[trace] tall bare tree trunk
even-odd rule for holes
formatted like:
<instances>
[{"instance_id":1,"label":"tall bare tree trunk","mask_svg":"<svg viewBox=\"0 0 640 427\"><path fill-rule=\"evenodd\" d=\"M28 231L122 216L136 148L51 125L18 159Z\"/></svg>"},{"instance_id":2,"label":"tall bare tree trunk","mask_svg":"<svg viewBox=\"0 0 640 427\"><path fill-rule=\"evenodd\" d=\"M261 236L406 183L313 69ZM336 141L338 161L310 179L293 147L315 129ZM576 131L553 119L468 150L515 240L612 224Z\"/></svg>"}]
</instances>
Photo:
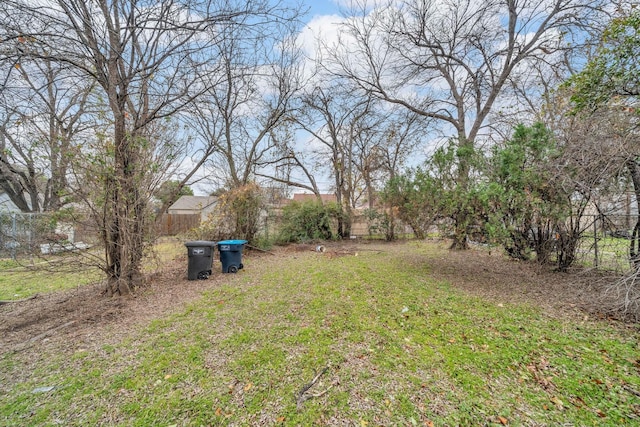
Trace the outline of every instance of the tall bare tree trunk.
<instances>
[{"instance_id":1,"label":"tall bare tree trunk","mask_svg":"<svg viewBox=\"0 0 640 427\"><path fill-rule=\"evenodd\" d=\"M632 235L630 242L629 253L631 261L636 269L640 268L640 212L636 214L636 220ZM640 166L636 159L630 159L626 161L626 166L631 178L633 184L636 201L640 201Z\"/></svg>"},{"instance_id":2,"label":"tall bare tree trunk","mask_svg":"<svg viewBox=\"0 0 640 427\"><path fill-rule=\"evenodd\" d=\"M106 247L108 280L106 292L110 295L127 295L138 285L141 277L140 268L140 263L142 251L142 237L143 227L140 223L143 218L143 209L136 185L136 168L132 166L137 164L136 142L134 137L126 134L125 125L125 114L119 114L115 121L114 132L115 158L113 179L107 179L107 191L109 195L108 201L113 217L105 221L107 232Z\"/></svg>"}]
</instances>

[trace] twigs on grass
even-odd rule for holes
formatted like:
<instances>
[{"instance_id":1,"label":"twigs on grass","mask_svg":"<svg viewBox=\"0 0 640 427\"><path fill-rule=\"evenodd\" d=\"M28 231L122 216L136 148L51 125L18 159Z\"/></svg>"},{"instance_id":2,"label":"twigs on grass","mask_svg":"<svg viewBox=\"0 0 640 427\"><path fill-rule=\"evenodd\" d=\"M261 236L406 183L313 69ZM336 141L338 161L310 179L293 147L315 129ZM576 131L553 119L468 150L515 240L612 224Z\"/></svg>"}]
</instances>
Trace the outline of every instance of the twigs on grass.
<instances>
[{"instance_id":1,"label":"twigs on grass","mask_svg":"<svg viewBox=\"0 0 640 427\"><path fill-rule=\"evenodd\" d=\"M37 341L49 336L58 331L72 325L76 323L76 320L72 320L56 327L50 329L42 333L37 335L22 343L17 345L16 348L17 351L20 351L31 346Z\"/></svg>"},{"instance_id":2,"label":"twigs on grass","mask_svg":"<svg viewBox=\"0 0 640 427\"><path fill-rule=\"evenodd\" d=\"M623 389L629 392L629 393L633 394L638 397L640 397L640 392L627 385L623 385Z\"/></svg>"},{"instance_id":3,"label":"twigs on grass","mask_svg":"<svg viewBox=\"0 0 640 427\"><path fill-rule=\"evenodd\" d=\"M266 253L273 255L275 255L273 252L263 249L247 244L245 246L251 249Z\"/></svg>"},{"instance_id":4,"label":"twigs on grass","mask_svg":"<svg viewBox=\"0 0 640 427\"><path fill-rule=\"evenodd\" d=\"M607 287L605 291L605 296L612 297L615 305L614 309L615 311L624 315L633 317L637 320L640 316L640 270L635 270L635 271L619 279L615 282Z\"/></svg>"},{"instance_id":5,"label":"twigs on grass","mask_svg":"<svg viewBox=\"0 0 640 427\"><path fill-rule=\"evenodd\" d=\"M327 393L333 386L333 384L323 391L315 394L308 392L329 369L328 365L318 373L315 376L310 382L304 385L296 395L297 409L300 410L302 409L304 402L310 399L320 397Z\"/></svg>"}]
</instances>

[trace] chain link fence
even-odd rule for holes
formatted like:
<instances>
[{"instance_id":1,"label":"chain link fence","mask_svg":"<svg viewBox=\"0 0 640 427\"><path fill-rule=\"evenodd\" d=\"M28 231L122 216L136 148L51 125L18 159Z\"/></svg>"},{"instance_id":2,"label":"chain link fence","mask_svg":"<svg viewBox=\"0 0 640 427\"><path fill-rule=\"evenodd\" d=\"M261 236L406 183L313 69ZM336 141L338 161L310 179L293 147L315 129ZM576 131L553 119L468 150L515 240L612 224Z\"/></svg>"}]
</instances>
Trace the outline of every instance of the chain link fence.
<instances>
[{"instance_id":1,"label":"chain link fence","mask_svg":"<svg viewBox=\"0 0 640 427\"><path fill-rule=\"evenodd\" d=\"M54 214L42 213L0 212L0 259L7 259L22 260L50 254L73 252L86 249L100 242L95 228L82 221L61 221Z\"/></svg>"},{"instance_id":2,"label":"chain link fence","mask_svg":"<svg viewBox=\"0 0 640 427\"><path fill-rule=\"evenodd\" d=\"M32 213L20 213L13 212L9 213L0 213L0 258L9 258L16 259L36 252L39 245L47 240L54 230L47 215Z\"/></svg>"},{"instance_id":3,"label":"chain link fence","mask_svg":"<svg viewBox=\"0 0 640 427\"><path fill-rule=\"evenodd\" d=\"M64 252L72 252L100 244L98 231L89 225L76 219L72 222L61 221L51 214L41 213L0 212L0 259L23 259ZM626 273L634 269L631 254L633 228L638 218L634 215L589 215L581 217L581 237L577 246L574 267L592 268L620 273ZM352 234L358 238L371 237L366 220L359 217L353 223ZM272 236L278 229L278 215L271 215L264 219L263 231ZM405 226L397 228L397 235L410 236L410 230Z\"/></svg>"},{"instance_id":4,"label":"chain link fence","mask_svg":"<svg viewBox=\"0 0 640 427\"><path fill-rule=\"evenodd\" d=\"M581 224L583 232L577 251L577 260L580 266L622 273L626 273L635 269L631 254L633 241L633 229L638 218L634 215L614 214L616 215L602 215L584 216Z\"/></svg>"}]
</instances>

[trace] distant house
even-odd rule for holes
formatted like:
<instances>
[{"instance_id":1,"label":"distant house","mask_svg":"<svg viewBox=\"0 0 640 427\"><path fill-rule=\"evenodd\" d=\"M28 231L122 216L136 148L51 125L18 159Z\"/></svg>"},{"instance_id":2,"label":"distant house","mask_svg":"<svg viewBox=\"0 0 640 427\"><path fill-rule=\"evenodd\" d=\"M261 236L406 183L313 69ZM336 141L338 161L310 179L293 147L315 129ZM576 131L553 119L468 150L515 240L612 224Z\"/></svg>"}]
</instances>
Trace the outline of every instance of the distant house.
<instances>
[{"instance_id":1,"label":"distant house","mask_svg":"<svg viewBox=\"0 0 640 427\"><path fill-rule=\"evenodd\" d=\"M2 189L0 189L0 212L14 212L18 213L23 211L12 201L8 193L7 193ZM28 207L31 208L32 204L31 201L31 197L29 193L25 192L23 195ZM40 193L38 196L40 206L41 208L44 200L43 197Z\"/></svg>"},{"instance_id":2,"label":"distant house","mask_svg":"<svg viewBox=\"0 0 640 427\"><path fill-rule=\"evenodd\" d=\"M316 201L318 197L314 194L304 193L293 193L293 200L299 202L312 201ZM320 194L320 197L323 203L323 204L331 202L337 202L337 198L336 198L335 194Z\"/></svg>"},{"instance_id":3,"label":"distant house","mask_svg":"<svg viewBox=\"0 0 640 427\"><path fill-rule=\"evenodd\" d=\"M201 218L201 221L205 221L210 213L212 213L217 203L217 197L213 196L190 196L186 195L181 197L169 207L167 212L174 215L199 214Z\"/></svg>"},{"instance_id":4,"label":"distant house","mask_svg":"<svg viewBox=\"0 0 640 427\"><path fill-rule=\"evenodd\" d=\"M22 211L18 208L16 204L12 201L9 195L0 188L0 212L14 212L18 213ZM31 205L30 199L25 192L25 198L28 204Z\"/></svg>"},{"instance_id":5,"label":"distant house","mask_svg":"<svg viewBox=\"0 0 640 427\"><path fill-rule=\"evenodd\" d=\"M8 194L0 190L0 212L20 212L20 211L10 198Z\"/></svg>"}]
</instances>

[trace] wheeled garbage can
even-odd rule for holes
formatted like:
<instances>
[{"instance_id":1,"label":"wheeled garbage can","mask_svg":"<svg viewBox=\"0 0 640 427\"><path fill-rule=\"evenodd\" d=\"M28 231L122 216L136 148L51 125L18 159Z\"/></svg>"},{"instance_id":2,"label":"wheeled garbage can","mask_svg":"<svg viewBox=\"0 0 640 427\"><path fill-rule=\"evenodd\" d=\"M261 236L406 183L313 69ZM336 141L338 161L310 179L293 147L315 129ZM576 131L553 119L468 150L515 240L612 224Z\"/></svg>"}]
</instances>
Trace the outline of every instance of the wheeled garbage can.
<instances>
[{"instance_id":1,"label":"wheeled garbage can","mask_svg":"<svg viewBox=\"0 0 640 427\"><path fill-rule=\"evenodd\" d=\"M217 243L223 273L236 273L243 268L242 259L242 252L244 245L248 242L245 240L224 240Z\"/></svg>"},{"instance_id":2,"label":"wheeled garbage can","mask_svg":"<svg viewBox=\"0 0 640 427\"><path fill-rule=\"evenodd\" d=\"M188 280L207 279L212 273L213 254L215 245L215 242L211 241L191 241L184 243L188 251Z\"/></svg>"}]
</instances>

